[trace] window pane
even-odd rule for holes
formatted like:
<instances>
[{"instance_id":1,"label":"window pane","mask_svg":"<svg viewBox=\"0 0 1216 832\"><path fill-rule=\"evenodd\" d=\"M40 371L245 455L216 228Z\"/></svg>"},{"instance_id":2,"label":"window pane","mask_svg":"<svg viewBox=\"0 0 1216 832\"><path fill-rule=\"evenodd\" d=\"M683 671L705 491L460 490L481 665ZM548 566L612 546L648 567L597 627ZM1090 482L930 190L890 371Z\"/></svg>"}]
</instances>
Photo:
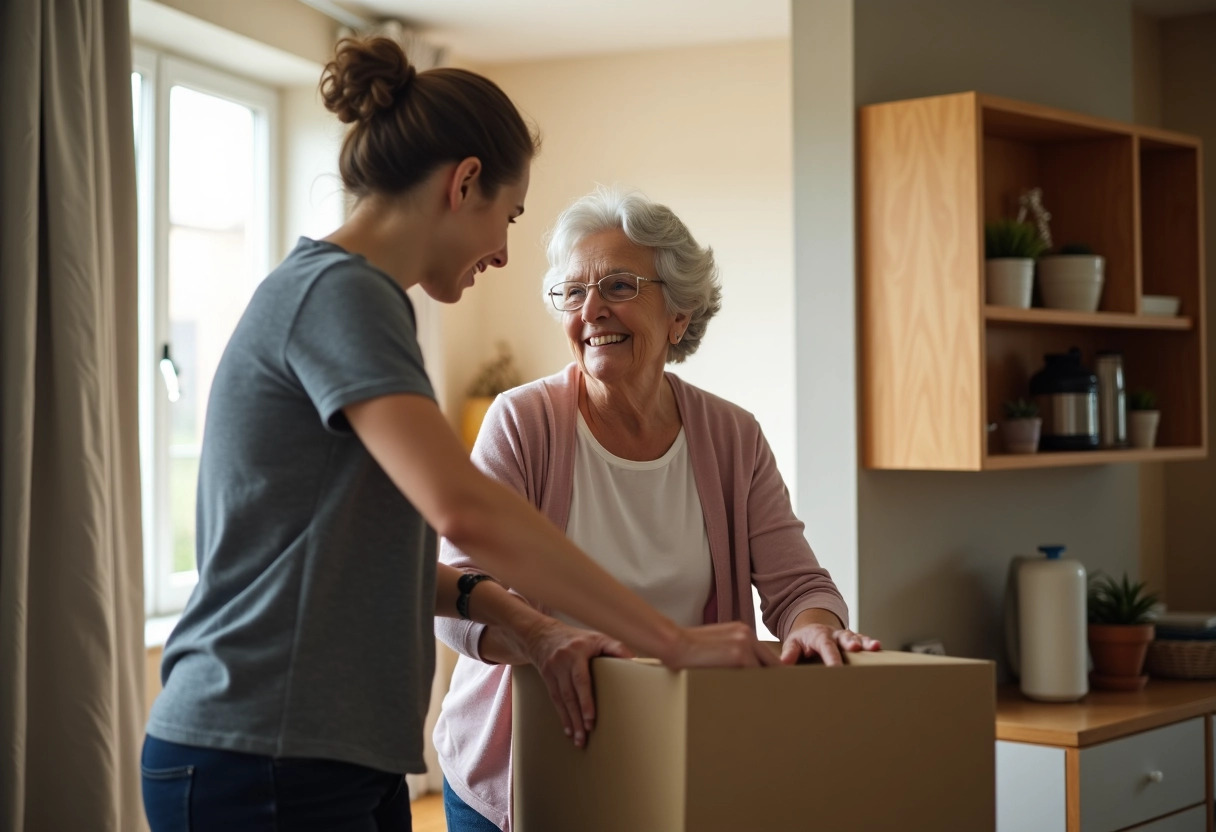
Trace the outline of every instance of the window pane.
<instances>
[{"instance_id":1,"label":"window pane","mask_svg":"<svg viewBox=\"0 0 1216 832\"><path fill-rule=\"evenodd\" d=\"M254 112L247 107L178 85L170 89L168 291L170 349L178 372L181 395L170 407L168 446L173 571L180 572L194 570L194 521L198 463L208 394L219 358L260 274L254 272L255 242L250 236L254 206Z\"/></svg>"},{"instance_id":2,"label":"window pane","mask_svg":"<svg viewBox=\"0 0 1216 832\"><path fill-rule=\"evenodd\" d=\"M141 132L140 127L141 120L142 76L137 72L133 72L131 77L132 91L132 96L133 128L135 140L135 150L136 158L139 158Z\"/></svg>"}]
</instances>

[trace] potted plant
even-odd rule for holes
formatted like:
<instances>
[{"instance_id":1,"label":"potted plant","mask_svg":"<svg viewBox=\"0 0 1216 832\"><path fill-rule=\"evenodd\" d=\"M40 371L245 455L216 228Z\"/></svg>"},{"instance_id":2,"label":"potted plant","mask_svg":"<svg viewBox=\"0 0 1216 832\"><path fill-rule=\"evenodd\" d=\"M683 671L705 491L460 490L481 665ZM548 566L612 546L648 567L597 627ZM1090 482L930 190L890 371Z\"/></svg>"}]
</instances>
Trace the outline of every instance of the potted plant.
<instances>
[{"instance_id":1,"label":"potted plant","mask_svg":"<svg viewBox=\"0 0 1216 832\"><path fill-rule=\"evenodd\" d=\"M1034 224L1004 219L985 224L985 268L986 302L991 305L1009 306L1019 308L1029 308L1031 301L1035 259L1047 249Z\"/></svg>"},{"instance_id":2,"label":"potted plant","mask_svg":"<svg viewBox=\"0 0 1216 832\"><path fill-rule=\"evenodd\" d=\"M1004 402L1005 419L1002 423L1002 436L1005 448L1010 453L1020 454L1037 452L1041 428L1038 406L1034 403L1023 398Z\"/></svg>"},{"instance_id":3,"label":"potted plant","mask_svg":"<svg viewBox=\"0 0 1216 832\"><path fill-rule=\"evenodd\" d=\"M1155 447L1160 415L1155 394L1147 390L1139 390L1130 392L1127 398L1129 439L1133 448L1151 448Z\"/></svg>"},{"instance_id":4,"label":"potted plant","mask_svg":"<svg viewBox=\"0 0 1216 832\"><path fill-rule=\"evenodd\" d=\"M1096 253L1087 245L1073 243L1063 246L1057 253L1047 254L1039 258L1037 267L1040 292L1044 306L1048 308L1089 312L1098 310L1104 279L1104 258Z\"/></svg>"},{"instance_id":5,"label":"potted plant","mask_svg":"<svg viewBox=\"0 0 1216 832\"><path fill-rule=\"evenodd\" d=\"M1149 619L1149 614L1157 600L1156 594L1147 592L1145 582L1132 582L1125 572L1120 582L1100 573L1094 573L1088 589L1087 608L1089 649L1094 664L1090 682L1094 688L1113 690L1140 690L1149 679L1142 672L1149 645L1154 638L1155 628Z\"/></svg>"},{"instance_id":6,"label":"potted plant","mask_svg":"<svg viewBox=\"0 0 1216 832\"><path fill-rule=\"evenodd\" d=\"M500 341L496 346L497 356L483 365L467 390L467 397L462 409L461 434L467 447L471 450L475 442L485 415L496 396L522 383L521 375L515 366L513 357L508 344Z\"/></svg>"}]
</instances>

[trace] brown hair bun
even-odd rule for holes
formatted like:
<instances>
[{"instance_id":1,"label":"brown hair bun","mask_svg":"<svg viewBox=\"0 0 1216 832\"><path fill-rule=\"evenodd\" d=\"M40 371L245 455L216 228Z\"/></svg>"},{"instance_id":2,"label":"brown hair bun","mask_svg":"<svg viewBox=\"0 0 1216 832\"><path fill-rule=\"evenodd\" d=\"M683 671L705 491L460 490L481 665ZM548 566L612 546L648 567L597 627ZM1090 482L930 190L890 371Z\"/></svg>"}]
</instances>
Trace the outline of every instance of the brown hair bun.
<instances>
[{"instance_id":1,"label":"brown hair bun","mask_svg":"<svg viewBox=\"0 0 1216 832\"><path fill-rule=\"evenodd\" d=\"M409 88L417 74L416 70L396 43L387 38L378 37L365 40L343 39L338 43L335 58L325 66L320 87L322 98L327 109L335 113L343 123L367 120L384 111L391 110L399 99Z\"/></svg>"},{"instance_id":2,"label":"brown hair bun","mask_svg":"<svg viewBox=\"0 0 1216 832\"><path fill-rule=\"evenodd\" d=\"M483 194L492 198L503 183L517 181L538 149L539 141L505 93L488 78L459 68L434 68L418 74L396 41L377 36L366 40L342 39L322 75L320 90L325 106L349 126L339 158L339 170L347 192L359 198L372 194L396 195L409 191L440 165L477 157L482 165L478 185Z\"/></svg>"}]
</instances>

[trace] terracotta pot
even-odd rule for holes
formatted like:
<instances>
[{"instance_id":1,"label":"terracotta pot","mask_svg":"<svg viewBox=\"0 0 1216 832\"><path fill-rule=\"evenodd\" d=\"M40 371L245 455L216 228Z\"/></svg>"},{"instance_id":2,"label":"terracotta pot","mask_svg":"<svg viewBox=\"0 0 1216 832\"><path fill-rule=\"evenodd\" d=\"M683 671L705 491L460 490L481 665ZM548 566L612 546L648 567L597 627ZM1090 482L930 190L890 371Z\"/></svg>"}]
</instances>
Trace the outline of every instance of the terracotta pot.
<instances>
[{"instance_id":1,"label":"terracotta pot","mask_svg":"<svg viewBox=\"0 0 1216 832\"><path fill-rule=\"evenodd\" d=\"M1092 687L1097 689L1120 690L1139 690L1148 682L1148 676L1142 673L1149 645L1155 636L1155 627L1151 624L1129 625L1109 625L1089 624L1088 637L1091 656L1093 660L1093 672L1090 679Z\"/></svg>"}]
</instances>

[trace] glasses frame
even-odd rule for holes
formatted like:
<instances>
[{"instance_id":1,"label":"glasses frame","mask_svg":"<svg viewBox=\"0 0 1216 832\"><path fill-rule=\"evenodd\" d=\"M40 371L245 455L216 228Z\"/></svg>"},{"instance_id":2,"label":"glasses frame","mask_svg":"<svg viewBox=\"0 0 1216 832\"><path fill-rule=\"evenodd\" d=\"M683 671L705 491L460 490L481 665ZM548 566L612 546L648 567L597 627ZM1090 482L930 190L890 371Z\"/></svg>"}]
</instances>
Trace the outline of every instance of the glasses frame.
<instances>
[{"instance_id":1,"label":"glasses frame","mask_svg":"<svg viewBox=\"0 0 1216 832\"><path fill-rule=\"evenodd\" d=\"M585 304L591 289L595 288L600 294L601 299L606 303L625 303L636 299L640 294L643 282L661 284L666 282L660 279L651 278L624 271L618 271L606 275L591 283L573 280L566 280L555 283L548 293L551 303L558 312L576 312L581 310ZM639 281L635 295L629 298L618 300L613 300L606 297L601 284L608 279L621 276L631 277ZM579 305L572 308L566 308L559 304L559 293L553 290L564 284L575 284L583 286L587 293Z\"/></svg>"}]
</instances>

